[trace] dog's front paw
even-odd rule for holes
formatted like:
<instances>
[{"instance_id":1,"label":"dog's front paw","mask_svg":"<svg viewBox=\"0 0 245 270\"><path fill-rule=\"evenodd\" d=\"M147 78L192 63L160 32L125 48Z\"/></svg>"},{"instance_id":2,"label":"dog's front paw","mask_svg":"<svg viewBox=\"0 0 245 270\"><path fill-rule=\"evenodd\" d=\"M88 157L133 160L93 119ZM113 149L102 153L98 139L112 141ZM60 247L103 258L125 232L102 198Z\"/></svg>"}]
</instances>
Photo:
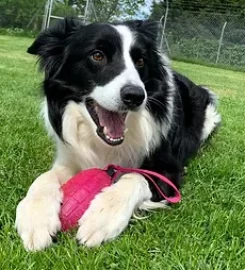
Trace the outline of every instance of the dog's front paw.
<instances>
[{"instance_id":1,"label":"dog's front paw","mask_svg":"<svg viewBox=\"0 0 245 270\"><path fill-rule=\"evenodd\" d=\"M106 188L99 194L94 199L85 213L79 221L79 228L77 234L77 238L80 243L90 247L99 246L101 243L114 238L118 236L127 226L135 208L144 200L149 199L151 195L148 185L142 176L137 174L127 174L122 176L118 183Z\"/></svg>"},{"instance_id":2,"label":"dog's front paw","mask_svg":"<svg viewBox=\"0 0 245 270\"><path fill-rule=\"evenodd\" d=\"M119 235L123 231L127 225L132 214L132 210L127 209L127 202L123 200L122 196L117 196L114 191L113 187L105 188L101 194L97 195L84 215L79 221L79 228L77 234L77 238L80 243L85 245L88 247L99 246L103 242L107 240L112 239Z\"/></svg>"},{"instance_id":3,"label":"dog's front paw","mask_svg":"<svg viewBox=\"0 0 245 270\"><path fill-rule=\"evenodd\" d=\"M48 246L52 243L52 236L54 236L61 227L59 216L60 205L62 197L60 193L60 196L46 198L44 199L40 197L39 199L25 197L19 204L16 211L16 220L15 224L18 232L23 241L24 246L26 250L31 251L36 251L41 250Z\"/></svg>"}]
</instances>

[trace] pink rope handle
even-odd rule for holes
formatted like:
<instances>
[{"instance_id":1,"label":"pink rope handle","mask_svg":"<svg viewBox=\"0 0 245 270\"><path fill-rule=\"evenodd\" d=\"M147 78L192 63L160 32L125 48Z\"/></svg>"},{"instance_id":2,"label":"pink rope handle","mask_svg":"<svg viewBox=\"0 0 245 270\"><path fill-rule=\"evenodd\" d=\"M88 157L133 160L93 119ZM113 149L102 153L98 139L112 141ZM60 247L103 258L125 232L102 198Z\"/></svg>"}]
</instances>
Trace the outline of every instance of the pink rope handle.
<instances>
[{"instance_id":1,"label":"pink rope handle","mask_svg":"<svg viewBox=\"0 0 245 270\"><path fill-rule=\"evenodd\" d=\"M180 192L177 188L169 179L162 175L155 172L150 171L141 169L125 168L115 165L111 164L106 167L107 170L110 167L117 170L117 171L113 178L116 178L114 177L118 176L118 172L128 172L137 173L141 174L150 180L153 184L162 197L166 200L171 203L176 203L180 202L181 198L181 196ZM171 197L166 196L155 182L151 176L155 176L156 177L173 188L175 192L175 196Z\"/></svg>"}]
</instances>

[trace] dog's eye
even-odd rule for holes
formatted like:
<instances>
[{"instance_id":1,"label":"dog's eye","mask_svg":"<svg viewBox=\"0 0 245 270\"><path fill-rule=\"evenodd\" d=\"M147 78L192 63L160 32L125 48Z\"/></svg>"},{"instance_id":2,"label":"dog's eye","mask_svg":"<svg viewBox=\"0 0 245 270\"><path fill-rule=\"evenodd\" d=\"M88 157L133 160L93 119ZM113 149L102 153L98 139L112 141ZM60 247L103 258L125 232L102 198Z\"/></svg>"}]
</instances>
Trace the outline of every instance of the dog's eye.
<instances>
[{"instance_id":1,"label":"dog's eye","mask_svg":"<svg viewBox=\"0 0 245 270\"><path fill-rule=\"evenodd\" d=\"M92 59L96 62L102 62L104 60L105 56L101 51L96 51L92 53Z\"/></svg>"},{"instance_id":2,"label":"dog's eye","mask_svg":"<svg viewBox=\"0 0 245 270\"><path fill-rule=\"evenodd\" d=\"M143 58L140 58L135 61L135 66L139 68L145 67L144 66L145 63Z\"/></svg>"}]
</instances>

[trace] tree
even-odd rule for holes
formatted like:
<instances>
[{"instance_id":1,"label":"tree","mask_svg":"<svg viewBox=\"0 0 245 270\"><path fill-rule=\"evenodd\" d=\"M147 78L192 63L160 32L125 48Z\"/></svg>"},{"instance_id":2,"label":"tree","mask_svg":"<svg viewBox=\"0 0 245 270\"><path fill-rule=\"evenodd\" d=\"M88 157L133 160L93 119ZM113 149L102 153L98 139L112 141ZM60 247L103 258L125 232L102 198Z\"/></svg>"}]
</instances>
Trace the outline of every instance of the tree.
<instances>
[{"instance_id":1,"label":"tree","mask_svg":"<svg viewBox=\"0 0 245 270\"><path fill-rule=\"evenodd\" d=\"M11 0L1 0L0 3L0 27L22 28L27 28L28 25L34 14L38 11L42 14L42 10L44 6L44 4L46 0L31 0L33 1L25 0L17 0L19 1Z\"/></svg>"},{"instance_id":2,"label":"tree","mask_svg":"<svg viewBox=\"0 0 245 270\"><path fill-rule=\"evenodd\" d=\"M168 0L169 5L170 9L170 16L173 15L177 17L180 14L184 12L187 13L195 12L200 15L201 14L214 13L218 13L226 15L245 15L245 0L197 0L193 1L185 0ZM151 17L155 19L160 19L165 12L166 8L166 1L154 1Z\"/></svg>"},{"instance_id":3,"label":"tree","mask_svg":"<svg viewBox=\"0 0 245 270\"><path fill-rule=\"evenodd\" d=\"M44 11L47 0L0 0L0 27L13 28L31 29L34 30L40 30L43 18ZM90 2L88 13L90 21L106 21L115 20L119 18L126 18L131 17L138 12L140 7L144 4L144 0L94 0ZM86 4L86 0L54 0L52 15L64 17L65 16L71 16L84 15Z\"/></svg>"},{"instance_id":4,"label":"tree","mask_svg":"<svg viewBox=\"0 0 245 270\"><path fill-rule=\"evenodd\" d=\"M135 15L139 9L140 6L144 4L145 0L136 0L132 1L128 0L94 0L90 2L88 10L88 13L90 21L98 20L99 21L108 21L117 19L121 17L129 17ZM80 10L80 14L84 14L86 5L86 1L84 0L68 0L68 5L71 5L76 8Z\"/></svg>"}]
</instances>

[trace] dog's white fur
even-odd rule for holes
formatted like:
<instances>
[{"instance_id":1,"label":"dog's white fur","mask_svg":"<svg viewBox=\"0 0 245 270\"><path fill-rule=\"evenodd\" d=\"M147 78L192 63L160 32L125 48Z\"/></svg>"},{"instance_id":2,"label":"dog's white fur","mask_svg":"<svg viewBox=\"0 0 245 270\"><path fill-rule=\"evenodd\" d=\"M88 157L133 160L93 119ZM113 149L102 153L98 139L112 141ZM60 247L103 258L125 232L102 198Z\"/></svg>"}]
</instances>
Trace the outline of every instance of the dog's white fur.
<instances>
[{"instance_id":1,"label":"dog's white fur","mask_svg":"<svg viewBox=\"0 0 245 270\"><path fill-rule=\"evenodd\" d=\"M62 200L62 194L60 191L60 186L68 179L72 176L68 168L58 166L43 174L37 178L31 186L25 198L18 204L16 215L16 224L18 232L24 243L25 248L30 251L33 250L40 250L51 244L52 240L51 236L54 236L61 226L59 216L60 204Z\"/></svg>"},{"instance_id":2,"label":"dog's white fur","mask_svg":"<svg viewBox=\"0 0 245 270\"><path fill-rule=\"evenodd\" d=\"M106 108L111 111L117 111L121 104L120 91L124 85L129 84L135 85L141 87L144 89L145 95L145 100L146 102L147 95L144 84L143 84L132 60L130 54L130 48L134 41L133 33L125 26L113 26L119 33L122 37L123 45L123 55L125 67L124 71L113 79L111 82L104 86L96 86L91 95L91 97L99 103L102 107ZM141 105L144 106L145 102Z\"/></svg>"},{"instance_id":3,"label":"dog's white fur","mask_svg":"<svg viewBox=\"0 0 245 270\"><path fill-rule=\"evenodd\" d=\"M217 97L211 90L204 86L203 88L204 88L208 91L213 102L208 105L205 111L205 119L203 127L202 132L201 140L204 142L209 136L215 128L216 126L220 124L221 120L221 115L218 113L217 108L218 102L219 102Z\"/></svg>"},{"instance_id":4,"label":"dog's white fur","mask_svg":"<svg viewBox=\"0 0 245 270\"><path fill-rule=\"evenodd\" d=\"M209 104L206 109L205 114L205 119L203 128L202 133L202 138L201 136L202 141L205 141L209 136L215 128L221 121L221 117L219 113L218 113L215 105L213 104Z\"/></svg>"},{"instance_id":5,"label":"dog's white fur","mask_svg":"<svg viewBox=\"0 0 245 270\"><path fill-rule=\"evenodd\" d=\"M51 236L55 235L60 228L60 222L58 217L62 195L60 191L60 186L66 182L69 178L81 170L94 167L98 167L102 168L111 163L117 164L128 167L139 167L142 162L141 157L148 153L160 143L160 131L152 133L159 128L146 109L136 113L130 113L126 120L126 124L128 132L124 142L121 146L115 147L106 146L96 134L96 128L87 111L84 104L78 104L74 102L70 102L65 111L63 121L63 133L66 144L60 141L53 131L48 120L47 113L47 105L45 101L43 110L47 128L54 137L57 144L57 157L55 162L53 168L36 179L30 188L25 199L21 201L17 208L16 225L18 232L23 240L26 250L40 250L51 244L52 240ZM79 229L77 237L81 243L90 246L98 245L103 241L113 238L119 234L126 226L135 208L139 206L144 207L141 203L146 202L145 208L150 199L151 195L147 181L142 177L136 174L128 174L112 187L107 188L100 194L96 197L84 216L79 222L82 229ZM93 221L96 217L97 226L90 230L93 226L89 226L89 220ZM103 202L103 211L101 212L101 206L97 207ZM142 138L137 135L142 133Z\"/></svg>"},{"instance_id":6,"label":"dog's white fur","mask_svg":"<svg viewBox=\"0 0 245 270\"><path fill-rule=\"evenodd\" d=\"M143 158L160 144L161 136L167 136L172 115L173 105L174 85L172 75L168 71L169 92L169 121L158 125L144 107L136 113L129 113L126 120L126 125L128 132L122 145L115 147L108 146L97 136L95 124L91 118L84 104L78 104L71 101L66 107L63 118L62 131L65 143L58 138L52 128L48 118L47 104L44 100L43 113L47 129L54 138L57 148L56 158L52 169L38 177L31 186L26 196L18 205L16 215L16 225L18 232L23 240L25 248L32 251L40 250L51 244L52 238L61 227L59 218L60 204L62 200L61 185L78 172L82 170L94 167L102 168L112 163L127 167L140 167ZM92 202L89 208L79 222L79 227L77 235L77 239L83 244L90 247L99 245L104 241L114 238L126 227L133 212L137 208L149 209L165 207L164 202L160 203L150 202L151 194L147 181L140 175L131 173L123 176L117 183L104 189ZM124 54L126 70L112 81L108 87L118 87L118 93L108 99L108 92L104 99L96 88L92 95L97 102L108 109L117 109L119 92L121 82L127 80L140 86L144 87L129 55L129 48L133 40L133 34L124 26L115 26L124 41ZM207 137L214 127L213 123L218 119L212 108L207 107L206 120L203 132L203 139Z\"/></svg>"},{"instance_id":7,"label":"dog's white fur","mask_svg":"<svg viewBox=\"0 0 245 270\"><path fill-rule=\"evenodd\" d=\"M101 194L97 195L86 212L79 221L80 226L77 234L77 238L81 244L84 244L89 247L98 246L104 241L112 239L119 235L126 227L135 209L145 201L149 201L151 197L151 193L147 182L142 175L132 173L123 175L115 185L105 188Z\"/></svg>"}]
</instances>

